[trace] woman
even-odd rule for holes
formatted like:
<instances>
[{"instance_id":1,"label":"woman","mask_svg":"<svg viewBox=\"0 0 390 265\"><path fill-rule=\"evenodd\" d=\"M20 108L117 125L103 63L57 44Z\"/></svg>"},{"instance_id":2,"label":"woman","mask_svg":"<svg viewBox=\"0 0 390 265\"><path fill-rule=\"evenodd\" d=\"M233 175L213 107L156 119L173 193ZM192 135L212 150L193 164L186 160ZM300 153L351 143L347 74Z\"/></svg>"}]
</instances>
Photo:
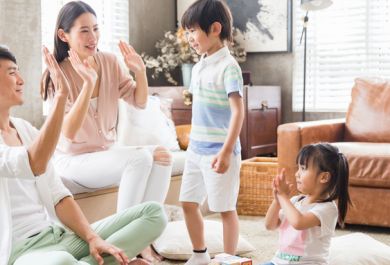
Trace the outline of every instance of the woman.
<instances>
[{"instance_id":1,"label":"woman","mask_svg":"<svg viewBox=\"0 0 390 265\"><path fill-rule=\"evenodd\" d=\"M153 200L160 202L164 201L170 183L171 165L171 157L169 151L162 147L137 148L133 147L113 146L116 139L116 128L118 112L118 99L123 99L128 103L140 108L146 105L148 93L148 85L143 61L130 45L120 42L119 46L128 69L135 73L136 83L129 74L122 71L116 57L112 54L98 51L99 31L94 10L88 5L80 1L67 3L59 12L55 33L54 55L66 77L70 85L70 90L61 138L57 150L55 166L61 175L89 188L102 188L120 183L119 188L117 211L121 211L140 202ZM50 75L47 71L43 77L43 86L42 91L44 99L50 99L56 94Z\"/></svg>"},{"instance_id":2,"label":"woman","mask_svg":"<svg viewBox=\"0 0 390 265\"><path fill-rule=\"evenodd\" d=\"M122 211L127 208L145 201L152 201L163 202L168 191L172 166L170 153L166 148L154 146L150 147L133 147L115 146L118 111L118 100L123 99L127 103L143 109L147 103L148 89L145 66L141 58L132 47L120 41L119 45L125 64L135 75L136 83L129 73L123 72L115 56L98 50L99 30L94 10L88 5L81 1L73 1L63 6L58 15L55 33L54 55L70 85L70 91L68 99L62 132L55 158L55 167L60 175L88 188L101 188L119 184L117 211ZM45 72L42 82L42 94L44 99L50 99L56 94L49 72Z\"/></svg>"}]
</instances>

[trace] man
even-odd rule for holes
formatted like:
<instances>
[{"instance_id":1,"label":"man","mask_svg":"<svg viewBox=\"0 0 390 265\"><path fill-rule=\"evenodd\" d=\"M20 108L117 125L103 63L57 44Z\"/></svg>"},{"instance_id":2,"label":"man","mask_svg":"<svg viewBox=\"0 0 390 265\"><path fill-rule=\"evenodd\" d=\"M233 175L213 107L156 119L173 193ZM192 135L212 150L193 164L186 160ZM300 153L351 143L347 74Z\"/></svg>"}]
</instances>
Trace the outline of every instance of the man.
<instances>
[{"instance_id":1,"label":"man","mask_svg":"<svg viewBox=\"0 0 390 265\"><path fill-rule=\"evenodd\" d=\"M44 59L53 80L56 91L52 111L39 131L22 119L10 117L10 108L23 104L23 88L24 82L19 72L15 57L7 48L0 46L0 225L0 265L11 264L21 265L28 264L76 264L147 263L139 259L130 260L161 234L166 224L166 217L160 205L156 203L144 203L107 218L90 226L87 220L69 192L55 173L50 161L58 141L64 116L65 105L67 100L69 86L52 54L44 47Z\"/></svg>"}]
</instances>

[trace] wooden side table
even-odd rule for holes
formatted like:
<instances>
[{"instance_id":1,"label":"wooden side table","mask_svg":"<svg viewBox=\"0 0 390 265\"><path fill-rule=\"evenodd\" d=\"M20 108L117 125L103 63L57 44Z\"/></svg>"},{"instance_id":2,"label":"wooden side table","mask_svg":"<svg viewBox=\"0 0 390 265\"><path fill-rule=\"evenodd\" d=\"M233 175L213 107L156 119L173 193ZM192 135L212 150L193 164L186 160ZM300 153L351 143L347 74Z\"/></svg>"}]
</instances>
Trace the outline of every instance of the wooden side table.
<instances>
[{"instance_id":1,"label":"wooden side table","mask_svg":"<svg viewBox=\"0 0 390 265\"><path fill-rule=\"evenodd\" d=\"M281 91L280 86L244 86L244 93L245 117L242 130L240 135L240 139L242 148L242 158L245 159L259 155L276 154L277 142L277 128L281 119Z\"/></svg>"}]
</instances>

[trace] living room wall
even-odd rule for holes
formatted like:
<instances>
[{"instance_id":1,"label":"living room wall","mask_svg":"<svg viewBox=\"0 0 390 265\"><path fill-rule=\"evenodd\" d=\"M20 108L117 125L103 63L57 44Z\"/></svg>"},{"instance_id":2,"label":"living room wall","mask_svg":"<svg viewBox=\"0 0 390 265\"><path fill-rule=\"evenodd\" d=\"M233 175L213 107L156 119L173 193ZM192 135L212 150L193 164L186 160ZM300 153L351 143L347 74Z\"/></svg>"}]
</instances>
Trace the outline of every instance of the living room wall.
<instances>
[{"instance_id":1,"label":"living room wall","mask_svg":"<svg viewBox=\"0 0 390 265\"><path fill-rule=\"evenodd\" d=\"M16 55L25 81L25 102L23 106L15 108L12 114L28 120L38 127L43 123L42 108L39 92L39 85L41 73L41 41L40 0L16 0L12 1L0 0L0 25L8 25L0 27L0 43L8 45ZM153 0L147 1L129 0L130 19L130 43L140 52L145 52L152 55L156 54L154 46L156 41L162 37L165 31L174 30L176 26L175 11L176 0ZM252 72L252 82L256 85L280 85L282 89L282 122L300 121L301 113L292 112L292 77L293 53L251 53L241 68ZM307 113L307 120L314 120L331 118L344 117L345 113ZM170 85L162 78L156 80L149 78L151 85Z\"/></svg>"},{"instance_id":2,"label":"living room wall","mask_svg":"<svg viewBox=\"0 0 390 265\"><path fill-rule=\"evenodd\" d=\"M15 0L11 1L5 0L0 0L0 44L4 44L8 46L15 55L22 75L25 81L24 92L25 103L20 107L14 108L11 115L23 118L29 121L36 127L40 127L44 119L42 115L42 105L40 97L39 88L41 73L41 22L40 18L41 10L41 0Z\"/></svg>"},{"instance_id":3,"label":"living room wall","mask_svg":"<svg viewBox=\"0 0 390 265\"><path fill-rule=\"evenodd\" d=\"M165 31L171 30L175 30L176 22L175 6L176 0L142 1L130 0L130 41L138 51L150 54L155 55L154 45L157 40L162 37ZM243 70L247 70L251 72L251 78L254 85L277 85L281 86L282 92L282 123L297 121L301 121L301 112L292 112L292 83L293 65L294 53L250 53L247 57L247 61L241 65ZM306 113L306 120L314 120L344 117L346 113ZM151 85L170 85L162 78L156 80L149 78Z\"/></svg>"},{"instance_id":4,"label":"living room wall","mask_svg":"<svg viewBox=\"0 0 390 265\"><path fill-rule=\"evenodd\" d=\"M293 67L294 53L249 53L247 57L247 61L241 65L243 70L247 70L251 72L251 80L254 85L277 85L281 87L282 93L282 123L301 121L302 112L292 112L292 87ZM345 117L345 113L335 112L306 112L306 120L317 120L339 118Z\"/></svg>"}]
</instances>

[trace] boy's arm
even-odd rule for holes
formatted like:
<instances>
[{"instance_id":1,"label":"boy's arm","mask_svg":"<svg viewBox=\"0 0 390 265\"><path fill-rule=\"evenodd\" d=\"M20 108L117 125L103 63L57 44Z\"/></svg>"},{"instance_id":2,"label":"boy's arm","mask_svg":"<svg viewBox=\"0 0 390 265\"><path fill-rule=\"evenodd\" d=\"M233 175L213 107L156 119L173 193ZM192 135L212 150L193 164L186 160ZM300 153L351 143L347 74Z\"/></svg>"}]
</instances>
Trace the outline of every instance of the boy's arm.
<instances>
[{"instance_id":1,"label":"boy's arm","mask_svg":"<svg viewBox=\"0 0 390 265\"><path fill-rule=\"evenodd\" d=\"M225 142L221 150L222 153L226 153L230 155L233 151L233 149L238 138L240 134L244 118L244 106L242 97L240 96L238 92L234 92L229 95L229 102L232 114L229 125L228 134Z\"/></svg>"},{"instance_id":2,"label":"boy's arm","mask_svg":"<svg viewBox=\"0 0 390 265\"><path fill-rule=\"evenodd\" d=\"M229 125L228 134L224 144L221 150L218 154L213 161L212 166L217 173L222 173L226 172L229 167L230 160L230 156L233 151L235 144L240 133L244 118L244 107L243 100L239 93L240 92L234 92L229 94L229 102L232 114Z\"/></svg>"}]
</instances>

